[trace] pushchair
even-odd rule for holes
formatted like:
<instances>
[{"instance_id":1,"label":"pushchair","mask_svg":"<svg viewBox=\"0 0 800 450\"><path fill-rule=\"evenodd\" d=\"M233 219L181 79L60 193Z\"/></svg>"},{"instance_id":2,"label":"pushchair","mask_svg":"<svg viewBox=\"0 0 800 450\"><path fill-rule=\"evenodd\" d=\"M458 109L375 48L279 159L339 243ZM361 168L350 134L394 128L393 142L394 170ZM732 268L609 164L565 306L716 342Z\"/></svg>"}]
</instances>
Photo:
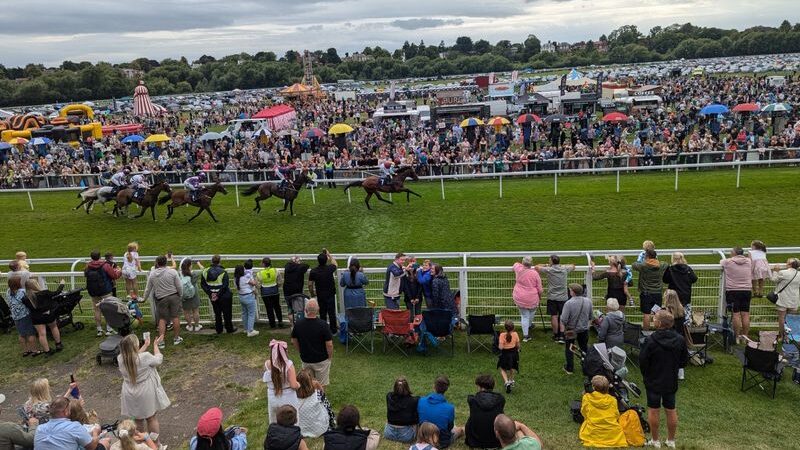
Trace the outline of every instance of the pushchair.
<instances>
[{"instance_id":1,"label":"pushchair","mask_svg":"<svg viewBox=\"0 0 800 450\"><path fill-rule=\"evenodd\" d=\"M53 308L51 313L56 319L58 327L61 330L68 326L72 326L73 330L78 331L84 329L84 323L74 321L73 311L77 305L81 313L80 302L82 297L81 292L84 288L78 288L65 292L63 292L53 297Z\"/></svg>"},{"instance_id":2,"label":"pushchair","mask_svg":"<svg viewBox=\"0 0 800 450\"><path fill-rule=\"evenodd\" d=\"M11 315L10 309L4 298L0 295L0 331L3 333L7 333L15 327L14 321L12 320Z\"/></svg>"},{"instance_id":3,"label":"pushchair","mask_svg":"<svg viewBox=\"0 0 800 450\"><path fill-rule=\"evenodd\" d=\"M98 365L102 365L103 359L110 359L116 364L118 356L120 352L119 347L121 340L131 332L131 319L127 305L120 300L114 297L107 297L98 303L98 307L108 326L112 327L119 334L106 337L99 345L100 350L96 356L96 361Z\"/></svg>"},{"instance_id":4,"label":"pushchair","mask_svg":"<svg viewBox=\"0 0 800 450\"><path fill-rule=\"evenodd\" d=\"M609 381L609 392L617 401L619 413L622 413L630 409L636 410L645 433L649 431L649 425L644 416L644 407L632 404L630 396L637 398L641 396L641 389L634 383L626 380L628 370L626 365L627 355L625 351L618 347L607 348L605 343L598 343L591 346L585 354L575 345L571 345L571 351L580 359L584 376L584 391L588 393L592 392L591 378L597 375L605 376ZM577 422L582 422L580 411L581 400L571 402L570 406L573 413L573 419Z\"/></svg>"},{"instance_id":5,"label":"pushchair","mask_svg":"<svg viewBox=\"0 0 800 450\"><path fill-rule=\"evenodd\" d=\"M304 310L306 302L311 298L302 293L296 293L298 294L293 294L287 297L286 300L289 310L289 314L291 319L293 323L296 321L304 318Z\"/></svg>"}]
</instances>

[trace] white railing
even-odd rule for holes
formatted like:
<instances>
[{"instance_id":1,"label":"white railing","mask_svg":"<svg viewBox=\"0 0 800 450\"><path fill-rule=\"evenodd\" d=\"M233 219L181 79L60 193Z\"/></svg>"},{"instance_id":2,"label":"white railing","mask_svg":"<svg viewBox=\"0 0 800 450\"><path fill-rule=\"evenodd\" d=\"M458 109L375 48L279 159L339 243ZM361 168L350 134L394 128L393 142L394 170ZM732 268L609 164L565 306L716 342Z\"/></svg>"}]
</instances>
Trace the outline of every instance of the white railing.
<instances>
[{"instance_id":1,"label":"white railing","mask_svg":"<svg viewBox=\"0 0 800 450\"><path fill-rule=\"evenodd\" d=\"M495 314L501 319L518 320L518 314L511 295L514 283L514 275L510 265L498 266L468 266L467 261L471 258L516 258L523 254L542 259L553 252L532 252L418 253L417 258L430 258L440 261L461 258L465 264L446 266L445 270L452 289L461 291L460 311L463 318L468 314ZM719 264L692 264L700 280L693 286L692 303L694 309L707 312L714 317L720 317L725 314L723 277ZM32 276L37 277L50 288L55 288L61 279L66 279L68 289L86 285L83 273L74 269L83 259L51 258L30 260L33 265L72 262L73 270L60 272L36 272ZM585 284L593 299L596 309L602 310L604 306L605 283L592 282L588 265L578 265L568 278L570 282ZM776 326L775 307L765 299L753 299L751 307L751 320L754 328L768 328ZM382 292L385 267L370 267L363 270L370 282L365 288L368 301L373 302L379 308L384 305ZM590 252L572 251L556 252L563 257L586 257L610 254L634 256L639 252L635 250L603 250ZM347 256L357 256L363 261L391 260L394 254L337 255L341 266L336 275L337 281L346 267ZM75 310L75 317L86 322L92 322L92 304L85 293L80 310ZM634 284L629 293L636 301L637 307L628 307L625 312L630 321L639 321L641 317L638 306L638 293ZM203 292L198 289L202 299L200 311L202 320L206 322L213 320L210 302ZM688 249L682 251L688 255L713 255L722 256L722 251L715 249ZM770 248L770 255L785 254L800 255L800 247ZM257 260L260 255L223 255L223 262L241 261L250 258ZM141 272L137 278L137 287L141 296L145 288L147 272ZM543 302L538 314L543 327L549 327ZM234 293L234 316L239 318L240 310L236 289L231 289ZM266 314L263 304L258 302L258 320L266 320ZM271 255L273 262L284 260L294 255ZM343 310L343 299L340 287L337 304L339 311ZM119 295L124 298L123 280L117 280ZM145 315L150 315L151 305L147 303L141 305ZM192 256L207 261L209 255ZM0 275L0 281L4 282L8 274ZM765 292L774 287L768 281ZM664 256L673 250L660 250ZM143 257L144 261L152 261L154 257ZM545 292L547 288L547 279L543 277ZM311 258L315 255L304 255Z\"/></svg>"}]
</instances>

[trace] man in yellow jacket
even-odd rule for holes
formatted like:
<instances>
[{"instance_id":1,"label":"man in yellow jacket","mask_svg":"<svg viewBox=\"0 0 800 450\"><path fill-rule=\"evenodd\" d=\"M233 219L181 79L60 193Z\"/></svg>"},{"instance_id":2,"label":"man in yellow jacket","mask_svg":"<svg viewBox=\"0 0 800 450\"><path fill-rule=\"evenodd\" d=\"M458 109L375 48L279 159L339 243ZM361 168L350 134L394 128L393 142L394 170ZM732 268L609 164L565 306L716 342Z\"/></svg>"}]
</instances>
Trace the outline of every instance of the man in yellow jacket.
<instances>
[{"instance_id":1,"label":"man in yellow jacket","mask_svg":"<svg viewBox=\"0 0 800 450\"><path fill-rule=\"evenodd\" d=\"M584 420L580 428L579 436L584 446L600 448L627 447L628 445L625 435L619 421L620 414L618 408L617 400L609 394L609 381L605 376L597 375L591 379L593 392L584 394L582 399L581 410Z\"/></svg>"}]
</instances>

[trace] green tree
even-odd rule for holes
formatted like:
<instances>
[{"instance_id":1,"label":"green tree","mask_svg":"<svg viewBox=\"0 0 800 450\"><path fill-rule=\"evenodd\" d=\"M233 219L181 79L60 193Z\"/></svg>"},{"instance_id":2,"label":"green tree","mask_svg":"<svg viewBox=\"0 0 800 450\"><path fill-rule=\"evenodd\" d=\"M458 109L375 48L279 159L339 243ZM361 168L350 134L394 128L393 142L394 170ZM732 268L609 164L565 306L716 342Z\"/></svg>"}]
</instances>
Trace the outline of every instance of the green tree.
<instances>
[{"instance_id":1,"label":"green tree","mask_svg":"<svg viewBox=\"0 0 800 450\"><path fill-rule=\"evenodd\" d=\"M488 41L483 39L479 39L474 43L473 47L473 51L477 54L481 54L488 53L492 50L492 46Z\"/></svg>"},{"instance_id":2,"label":"green tree","mask_svg":"<svg viewBox=\"0 0 800 450\"><path fill-rule=\"evenodd\" d=\"M456 42L452 49L463 54L467 54L473 52L473 42L471 38L466 36L461 36L456 39Z\"/></svg>"},{"instance_id":3,"label":"green tree","mask_svg":"<svg viewBox=\"0 0 800 450\"><path fill-rule=\"evenodd\" d=\"M621 46L638 43L642 36L636 25L623 25L610 33L608 39L610 46Z\"/></svg>"},{"instance_id":4,"label":"green tree","mask_svg":"<svg viewBox=\"0 0 800 450\"><path fill-rule=\"evenodd\" d=\"M533 34L529 34L524 43L524 51L523 55L525 60L527 60L541 51L541 43L539 39Z\"/></svg>"}]
</instances>

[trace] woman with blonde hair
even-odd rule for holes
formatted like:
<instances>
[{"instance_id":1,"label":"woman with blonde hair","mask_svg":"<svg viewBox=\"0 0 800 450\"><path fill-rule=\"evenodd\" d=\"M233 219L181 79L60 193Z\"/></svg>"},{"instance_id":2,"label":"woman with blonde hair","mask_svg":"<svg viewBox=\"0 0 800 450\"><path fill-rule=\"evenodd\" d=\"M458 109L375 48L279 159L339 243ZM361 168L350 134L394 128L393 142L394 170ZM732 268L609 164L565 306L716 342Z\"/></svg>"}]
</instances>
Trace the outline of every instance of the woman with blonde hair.
<instances>
[{"instance_id":1,"label":"woman with blonde hair","mask_svg":"<svg viewBox=\"0 0 800 450\"><path fill-rule=\"evenodd\" d=\"M272 339L270 343L270 359L266 361L264 365L265 369L262 379L267 385L267 391L269 423L271 424L276 422L277 410L281 405L290 405L296 408L298 407L298 400L296 391L300 386L297 380L295 367L292 361L287 357L287 342Z\"/></svg>"},{"instance_id":2,"label":"woman with blonde hair","mask_svg":"<svg viewBox=\"0 0 800 450\"><path fill-rule=\"evenodd\" d=\"M687 318L687 310L683 307L678 294L674 289L668 289L664 291L663 300L664 308L671 313L674 319L673 330L682 337L686 337L685 326ZM679 368L678 373L678 379L681 380L685 379L684 368ZM690 341L687 340L687 346Z\"/></svg>"},{"instance_id":3,"label":"woman with blonde hair","mask_svg":"<svg viewBox=\"0 0 800 450\"><path fill-rule=\"evenodd\" d=\"M163 361L163 357L157 345L163 341L163 336L157 337L153 344L153 353L147 351L151 343L148 338L140 348L138 337L134 333L124 337L120 344L120 354L118 358L118 366L123 378L121 398L121 415L135 420L138 430L144 432L145 430L154 435L153 439L158 444L158 435L160 428L156 413L170 406L170 401L161 383L157 368Z\"/></svg>"},{"instance_id":4,"label":"woman with blonde hair","mask_svg":"<svg viewBox=\"0 0 800 450\"><path fill-rule=\"evenodd\" d=\"M55 292L48 289L42 289L36 279L30 278L25 282L25 288L26 296L22 300L25 305L31 312L32 321L37 333L40 346L46 355L51 355L63 349L60 333L57 323L57 318L54 313L55 304L54 297L61 293L65 285L63 278ZM55 342L55 349L51 348L48 341L47 330L49 328Z\"/></svg>"},{"instance_id":5,"label":"woman with blonde hair","mask_svg":"<svg viewBox=\"0 0 800 450\"><path fill-rule=\"evenodd\" d=\"M692 285L697 282L698 277L691 267L687 263L684 254L680 252L673 252L671 259L671 265L667 268L662 276L662 282L666 284L669 289L676 291L681 304L687 311L686 317L691 315L691 305Z\"/></svg>"},{"instance_id":6,"label":"woman with blonde hair","mask_svg":"<svg viewBox=\"0 0 800 450\"><path fill-rule=\"evenodd\" d=\"M110 450L158 450L159 446L151 439L149 434L137 430L135 422L131 420L125 420L118 425L117 434L120 440L111 445Z\"/></svg>"},{"instance_id":7,"label":"woman with blonde hair","mask_svg":"<svg viewBox=\"0 0 800 450\"><path fill-rule=\"evenodd\" d=\"M137 242L132 242L127 245L127 249L123 257L122 275L125 280L126 291L130 294L133 299L138 299L136 277L137 279L137 273L142 271L141 263L138 251L139 251L139 246Z\"/></svg>"},{"instance_id":8,"label":"woman with blonde hair","mask_svg":"<svg viewBox=\"0 0 800 450\"><path fill-rule=\"evenodd\" d=\"M46 423L50 419L49 406L53 399L51 393L49 382L47 378L37 378L31 384L29 390L29 397L23 406L23 410L28 418L36 418L40 424Z\"/></svg>"}]
</instances>

